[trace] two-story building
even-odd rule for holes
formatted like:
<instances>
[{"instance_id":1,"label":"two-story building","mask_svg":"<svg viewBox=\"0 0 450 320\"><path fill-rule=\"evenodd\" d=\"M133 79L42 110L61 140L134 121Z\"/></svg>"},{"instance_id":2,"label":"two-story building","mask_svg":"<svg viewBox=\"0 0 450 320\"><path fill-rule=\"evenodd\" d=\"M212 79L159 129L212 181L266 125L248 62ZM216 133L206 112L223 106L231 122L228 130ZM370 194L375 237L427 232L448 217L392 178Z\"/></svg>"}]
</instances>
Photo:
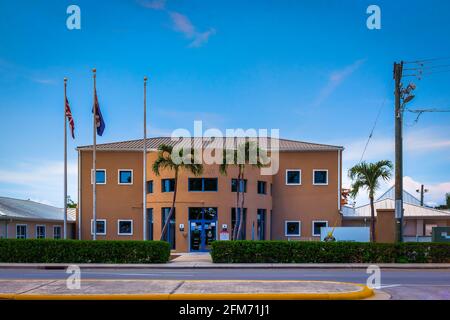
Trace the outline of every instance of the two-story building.
<instances>
[{"instance_id":1,"label":"two-story building","mask_svg":"<svg viewBox=\"0 0 450 320\"><path fill-rule=\"evenodd\" d=\"M262 175L260 169L249 166L245 171L244 182L241 186L244 190L245 198L243 214L243 234L246 239L284 239L319 240L321 226L341 226L341 175L342 147L281 139L277 139L279 162L278 171L271 175ZM169 137L147 139L146 170L146 222L143 213L143 139L96 145L96 199L97 239L159 240L164 222L170 210L174 188L174 172L164 169L158 177L151 169L158 155L156 150L160 144L176 145ZM182 170L179 174L175 212L165 237L177 252L207 251L211 242L232 231L236 226L237 167L230 166L226 175L220 174L219 164L205 165L202 176L195 176ZM92 239L93 219L93 146L82 146L78 149L79 181L79 202L78 237L82 239ZM203 144L202 138L191 138L194 145ZM269 141L268 153L275 151L270 149L275 144ZM144 235L144 222L146 231Z\"/></svg>"}]
</instances>

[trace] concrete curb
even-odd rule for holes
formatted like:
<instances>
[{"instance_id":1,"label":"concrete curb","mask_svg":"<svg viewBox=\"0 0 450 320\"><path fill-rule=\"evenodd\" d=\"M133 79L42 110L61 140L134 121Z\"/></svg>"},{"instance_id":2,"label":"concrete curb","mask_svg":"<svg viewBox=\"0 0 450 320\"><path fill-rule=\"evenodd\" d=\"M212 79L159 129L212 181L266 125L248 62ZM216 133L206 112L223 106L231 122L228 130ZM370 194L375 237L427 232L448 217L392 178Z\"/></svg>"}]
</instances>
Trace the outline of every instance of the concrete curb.
<instances>
[{"instance_id":1,"label":"concrete curb","mask_svg":"<svg viewBox=\"0 0 450 320\"><path fill-rule=\"evenodd\" d=\"M374 290L360 284L351 284L363 288L359 291L347 292L307 293L210 293L192 294L188 293L142 294L81 294L75 295L53 294L4 294L0 293L0 300L356 300L369 299L374 296Z\"/></svg>"},{"instance_id":2,"label":"concrete curb","mask_svg":"<svg viewBox=\"0 0 450 320\"><path fill-rule=\"evenodd\" d=\"M84 263L80 264L58 263L49 263L45 264L35 263L0 263L0 269L43 269L52 270L65 269L70 265L75 265L85 269L366 269L371 265L376 265L382 269L450 269L450 264L294 264L244 264L240 263L232 264L196 263L177 263L155 264L88 264Z\"/></svg>"}]
</instances>

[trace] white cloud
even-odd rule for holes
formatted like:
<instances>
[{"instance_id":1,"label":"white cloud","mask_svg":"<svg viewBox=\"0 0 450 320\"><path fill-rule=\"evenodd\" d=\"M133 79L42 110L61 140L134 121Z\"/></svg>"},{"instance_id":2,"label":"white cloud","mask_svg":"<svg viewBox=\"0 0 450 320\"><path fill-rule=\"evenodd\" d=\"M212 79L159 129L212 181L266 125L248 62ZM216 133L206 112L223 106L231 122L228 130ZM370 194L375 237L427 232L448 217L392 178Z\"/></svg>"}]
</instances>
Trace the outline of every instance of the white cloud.
<instances>
[{"instance_id":1,"label":"white cloud","mask_svg":"<svg viewBox=\"0 0 450 320\"><path fill-rule=\"evenodd\" d=\"M367 59L360 59L340 70L334 71L328 76L328 81L325 85L320 92L313 105L318 106L322 104L345 80L356 71L360 68L360 67Z\"/></svg>"},{"instance_id":2,"label":"white cloud","mask_svg":"<svg viewBox=\"0 0 450 320\"><path fill-rule=\"evenodd\" d=\"M45 161L43 162L26 162L7 168L0 169L0 183L2 191L2 195L32 200L61 207L63 204L63 161ZM77 195L77 164L69 161L68 166L68 193L74 201Z\"/></svg>"}]
</instances>

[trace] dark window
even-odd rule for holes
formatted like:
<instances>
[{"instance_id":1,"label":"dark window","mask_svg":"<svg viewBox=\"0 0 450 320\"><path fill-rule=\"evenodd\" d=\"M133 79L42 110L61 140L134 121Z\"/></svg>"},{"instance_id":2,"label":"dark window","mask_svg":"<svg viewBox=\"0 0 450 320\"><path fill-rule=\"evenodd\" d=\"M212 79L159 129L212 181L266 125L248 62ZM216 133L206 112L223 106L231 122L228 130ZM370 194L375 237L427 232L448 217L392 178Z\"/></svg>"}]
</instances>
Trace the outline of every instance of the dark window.
<instances>
[{"instance_id":1,"label":"dark window","mask_svg":"<svg viewBox=\"0 0 450 320\"><path fill-rule=\"evenodd\" d=\"M132 221L130 220L120 220L118 223L119 235L131 235L133 234L133 230Z\"/></svg>"},{"instance_id":2,"label":"dark window","mask_svg":"<svg viewBox=\"0 0 450 320\"><path fill-rule=\"evenodd\" d=\"M216 178L206 178L202 180L204 185L203 187L204 191L218 191L218 179Z\"/></svg>"},{"instance_id":3,"label":"dark window","mask_svg":"<svg viewBox=\"0 0 450 320\"><path fill-rule=\"evenodd\" d=\"M153 240L153 208L147 208L147 240Z\"/></svg>"},{"instance_id":4,"label":"dark window","mask_svg":"<svg viewBox=\"0 0 450 320\"><path fill-rule=\"evenodd\" d=\"M101 220L97 219L96 222L96 233L99 235L105 235L106 233L106 222L105 220ZM95 233L94 232L93 227L93 220L91 220L91 234Z\"/></svg>"},{"instance_id":5,"label":"dark window","mask_svg":"<svg viewBox=\"0 0 450 320\"><path fill-rule=\"evenodd\" d=\"M190 207L189 210L189 220L217 220L217 208L207 207Z\"/></svg>"},{"instance_id":6,"label":"dark window","mask_svg":"<svg viewBox=\"0 0 450 320\"><path fill-rule=\"evenodd\" d=\"M198 192L205 191L217 191L218 189L218 179L216 178L189 178L188 181L188 190L191 191L200 191Z\"/></svg>"},{"instance_id":7,"label":"dark window","mask_svg":"<svg viewBox=\"0 0 450 320\"><path fill-rule=\"evenodd\" d=\"M46 227L43 225L40 225L36 226L36 238L38 239L42 239L46 238Z\"/></svg>"},{"instance_id":8,"label":"dark window","mask_svg":"<svg viewBox=\"0 0 450 320\"><path fill-rule=\"evenodd\" d=\"M174 207L174 210L168 226L166 231L163 236L162 240L165 241L169 242L171 246L171 249L175 249L175 242L176 238L175 229L176 213ZM161 230L163 229L170 212L171 208L167 207L166 208L162 208L161 223Z\"/></svg>"},{"instance_id":9,"label":"dark window","mask_svg":"<svg viewBox=\"0 0 450 320\"><path fill-rule=\"evenodd\" d=\"M147 181L147 193L153 193L153 181L151 180L152 181Z\"/></svg>"},{"instance_id":10,"label":"dark window","mask_svg":"<svg viewBox=\"0 0 450 320\"><path fill-rule=\"evenodd\" d=\"M130 170L120 170L119 173L119 183L122 184L132 184L132 171Z\"/></svg>"},{"instance_id":11,"label":"dark window","mask_svg":"<svg viewBox=\"0 0 450 320\"><path fill-rule=\"evenodd\" d=\"M26 239L27 237L27 226L25 225L17 225L16 228L16 238L19 239Z\"/></svg>"},{"instance_id":12,"label":"dark window","mask_svg":"<svg viewBox=\"0 0 450 320\"><path fill-rule=\"evenodd\" d=\"M162 179L161 182L162 188L162 192L173 192L175 188L175 179Z\"/></svg>"},{"instance_id":13,"label":"dark window","mask_svg":"<svg viewBox=\"0 0 450 320\"><path fill-rule=\"evenodd\" d=\"M328 226L328 222L324 221L316 221L314 222L313 223L313 236L320 236L321 234L321 229L322 227L326 227Z\"/></svg>"},{"instance_id":14,"label":"dark window","mask_svg":"<svg viewBox=\"0 0 450 320\"><path fill-rule=\"evenodd\" d=\"M300 170L288 170L286 173L286 184L297 184L297 185L301 183L301 177Z\"/></svg>"},{"instance_id":15,"label":"dark window","mask_svg":"<svg viewBox=\"0 0 450 320\"><path fill-rule=\"evenodd\" d=\"M61 239L61 226L54 226L53 229L53 238L56 239Z\"/></svg>"},{"instance_id":16,"label":"dark window","mask_svg":"<svg viewBox=\"0 0 450 320\"><path fill-rule=\"evenodd\" d=\"M285 235L288 236L300 236L300 222L298 221L286 221L285 224Z\"/></svg>"},{"instance_id":17,"label":"dark window","mask_svg":"<svg viewBox=\"0 0 450 320\"><path fill-rule=\"evenodd\" d=\"M257 186L258 190L258 194L266 194L266 184L267 186L266 182L262 181L258 181Z\"/></svg>"},{"instance_id":18,"label":"dark window","mask_svg":"<svg viewBox=\"0 0 450 320\"><path fill-rule=\"evenodd\" d=\"M265 224L266 218L266 209L258 209L257 214L257 239L260 240L265 240L265 230L266 222Z\"/></svg>"},{"instance_id":19,"label":"dark window","mask_svg":"<svg viewBox=\"0 0 450 320\"><path fill-rule=\"evenodd\" d=\"M248 192L247 191L247 181L245 178L244 180L240 180L240 191ZM231 191L233 192L237 192L237 189L238 179L232 179L231 186Z\"/></svg>"},{"instance_id":20,"label":"dark window","mask_svg":"<svg viewBox=\"0 0 450 320\"><path fill-rule=\"evenodd\" d=\"M315 170L314 173L314 184L324 184L324 185L328 184L328 171L324 170Z\"/></svg>"},{"instance_id":21,"label":"dark window","mask_svg":"<svg viewBox=\"0 0 450 320\"><path fill-rule=\"evenodd\" d=\"M236 208L232 208L231 211L231 220L232 224L231 233L234 234L234 229L235 227L238 228L240 219L241 217L240 212L240 208L238 208L238 216L236 216ZM246 216L247 210L245 207L243 211L244 212L243 216L243 220L242 224L241 233L242 234L238 235L237 239L246 239Z\"/></svg>"}]
</instances>

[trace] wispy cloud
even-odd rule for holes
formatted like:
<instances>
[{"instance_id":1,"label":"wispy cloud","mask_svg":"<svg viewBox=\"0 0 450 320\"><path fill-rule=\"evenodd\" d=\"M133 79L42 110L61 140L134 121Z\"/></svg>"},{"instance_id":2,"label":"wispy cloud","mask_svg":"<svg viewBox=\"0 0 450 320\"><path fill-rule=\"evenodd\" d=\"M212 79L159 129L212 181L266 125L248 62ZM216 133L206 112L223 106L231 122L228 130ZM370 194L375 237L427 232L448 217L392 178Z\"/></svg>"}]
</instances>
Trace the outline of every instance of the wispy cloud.
<instances>
[{"instance_id":1,"label":"wispy cloud","mask_svg":"<svg viewBox=\"0 0 450 320\"><path fill-rule=\"evenodd\" d=\"M47 204L59 206L63 206L63 198L62 194L63 186L63 162L59 161L42 161L40 162L25 162L0 169L0 188L2 195L26 199L30 199ZM76 199L77 191L77 164L73 162L68 162L68 189L72 199Z\"/></svg>"},{"instance_id":2,"label":"wispy cloud","mask_svg":"<svg viewBox=\"0 0 450 320\"><path fill-rule=\"evenodd\" d=\"M12 77L10 76L23 78L38 84L47 85L52 85L57 84L55 80L47 77L42 71L32 70L23 66L15 64L11 62L4 59L0 58L0 75L5 76L10 79Z\"/></svg>"},{"instance_id":3,"label":"wispy cloud","mask_svg":"<svg viewBox=\"0 0 450 320\"><path fill-rule=\"evenodd\" d=\"M205 31L198 31L197 29L187 16L178 12L172 11L167 10L167 0L138 0L138 3L143 7L148 9L157 10L162 10L166 11L172 23L173 30L182 34L188 39L190 40L188 47L193 48L201 47L203 44L207 43L210 37L216 33L216 31L213 27Z\"/></svg>"},{"instance_id":4,"label":"wispy cloud","mask_svg":"<svg viewBox=\"0 0 450 320\"><path fill-rule=\"evenodd\" d=\"M339 86L351 75L360 68L360 67L367 59L360 59L340 70L333 71L329 76L326 84L320 91L318 96L313 104L315 106L320 106Z\"/></svg>"}]
</instances>

